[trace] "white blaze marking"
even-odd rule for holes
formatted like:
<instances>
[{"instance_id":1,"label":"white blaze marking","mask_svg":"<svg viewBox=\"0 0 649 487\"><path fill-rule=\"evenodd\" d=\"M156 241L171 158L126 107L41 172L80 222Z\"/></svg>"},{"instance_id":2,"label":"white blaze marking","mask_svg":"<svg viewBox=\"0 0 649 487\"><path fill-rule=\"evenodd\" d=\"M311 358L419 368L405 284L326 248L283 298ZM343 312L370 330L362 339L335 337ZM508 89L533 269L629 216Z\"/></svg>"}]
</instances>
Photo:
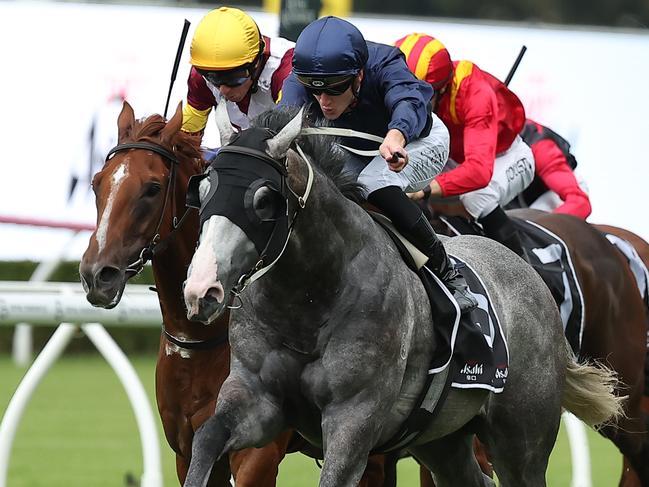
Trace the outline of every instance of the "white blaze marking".
<instances>
[{"instance_id":1,"label":"white blaze marking","mask_svg":"<svg viewBox=\"0 0 649 487\"><path fill-rule=\"evenodd\" d=\"M101 253L105 247L106 241L106 236L111 213L114 200L122 181L128 175L127 166L128 159L125 158L121 165L114 172L111 179L112 180L110 192L106 206L103 212L95 235L98 245L98 252Z\"/></svg>"}]
</instances>

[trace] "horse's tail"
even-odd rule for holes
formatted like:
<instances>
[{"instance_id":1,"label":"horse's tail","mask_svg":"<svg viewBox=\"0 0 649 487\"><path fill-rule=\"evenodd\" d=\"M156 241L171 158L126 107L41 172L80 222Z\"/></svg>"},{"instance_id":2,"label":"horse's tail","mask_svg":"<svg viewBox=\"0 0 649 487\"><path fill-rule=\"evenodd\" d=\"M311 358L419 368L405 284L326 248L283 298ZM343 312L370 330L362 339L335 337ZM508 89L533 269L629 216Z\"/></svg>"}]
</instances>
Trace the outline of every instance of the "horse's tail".
<instances>
[{"instance_id":1,"label":"horse's tail","mask_svg":"<svg viewBox=\"0 0 649 487\"><path fill-rule=\"evenodd\" d=\"M566 381L562 399L562 406L590 426L596 429L603 426L616 423L619 418L624 416L623 404L627 396L619 396L615 394L615 390L620 390L621 384L614 371L600 363L596 364L578 363L566 341L566 346L569 357L566 373Z\"/></svg>"}]
</instances>

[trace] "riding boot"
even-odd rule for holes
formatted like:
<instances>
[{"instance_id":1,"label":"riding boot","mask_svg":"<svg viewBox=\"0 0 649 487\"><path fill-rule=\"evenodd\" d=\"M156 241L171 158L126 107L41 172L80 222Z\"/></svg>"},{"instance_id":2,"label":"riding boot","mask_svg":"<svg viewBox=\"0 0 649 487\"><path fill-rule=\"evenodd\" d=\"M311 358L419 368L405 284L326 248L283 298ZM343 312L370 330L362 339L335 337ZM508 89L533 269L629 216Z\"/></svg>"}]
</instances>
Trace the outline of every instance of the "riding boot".
<instances>
[{"instance_id":1,"label":"riding boot","mask_svg":"<svg viewBox=\"0 0 649 487\"><path fill-rule=\"evenodd\" d=\"M495 240L502 244L527 261L525 253L523 249L519 233L510 218L500 206L499 206L487 215L479 219L479 221L483 227L486 236Z\"/></svg>"},{"instance_id":2,"label":"riding boot","mask_svg":"<svg viewBox=\"0 0 649 487\"><path fill-rule=\"evenodd\" d=\"M368 201L379 209L390 218L395 227L402 233L422 252L430 259L426 265L446 286L453 294L462 313L471 310L478 304L475 298L470 292L464 278L455 268L448 256L443 245L419 207L396 185L373 191L368 197Z\"/></svg>"}]
</instances>

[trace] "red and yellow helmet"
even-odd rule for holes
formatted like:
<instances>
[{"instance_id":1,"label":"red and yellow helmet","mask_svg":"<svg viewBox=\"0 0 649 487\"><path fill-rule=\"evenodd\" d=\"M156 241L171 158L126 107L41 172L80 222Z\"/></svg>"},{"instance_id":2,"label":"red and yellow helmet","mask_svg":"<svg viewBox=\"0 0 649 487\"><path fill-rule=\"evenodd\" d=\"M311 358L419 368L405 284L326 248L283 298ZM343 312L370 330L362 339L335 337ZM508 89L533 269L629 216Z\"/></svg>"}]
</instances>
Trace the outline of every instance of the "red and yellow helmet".
<instances>
[{"instance_id":1,"label":"red and yellow helmet","mask_svg":"<svg viewBox=\"0 0 649 487\"><path fill-rule=\"evenodd\" d=\"M197 26L192 41L190 51L190 62L195 67L208 70L229 70L252 63L257 57L262 49L260 32L254 20L246 13L236 8L228 7L222 7L213 10L205 15Z\"/></svg>"},{"instance_id":2,"label":"red and yellow helmet","mask_svg":"<svg viewBox=\"0 0 649 487\"><path fill-rule=\"evenodd\" d=\"M446 86L452 77L453 71L453 65L449 53L443 44L437 39L429 35L418 33L413 33L398 40L395 44L405 55L408 66L417 78L425 81L432 85L435 90L440 90Z\"/></svg>"}]
</instances>

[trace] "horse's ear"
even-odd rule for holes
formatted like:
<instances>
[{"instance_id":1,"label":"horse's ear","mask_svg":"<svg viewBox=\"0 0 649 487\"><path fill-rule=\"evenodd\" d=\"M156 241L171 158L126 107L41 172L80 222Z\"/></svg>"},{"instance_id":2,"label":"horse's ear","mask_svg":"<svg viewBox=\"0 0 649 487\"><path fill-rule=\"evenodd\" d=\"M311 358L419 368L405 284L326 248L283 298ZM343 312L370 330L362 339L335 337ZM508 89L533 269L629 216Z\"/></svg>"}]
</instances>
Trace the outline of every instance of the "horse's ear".
<instances>
[{"instance_id":1,"label":"horse's ear","mask_svg":"<svg viewBox=\"0 0 649 487\"><path fill-rule=\"evenodd\" d=\"M173 117L167 122L165 126L162 130L160 134L161 140L163 142L167 142L171 141L174 136L179 132L182 126L183 121L182 102L180 102L177 107L176 111Z\"/></svg>"},{"instance_id":2,"label":"horse's ear","mask_svg":"<svg viewBox=\"0 0 649 487\"><path fill-rule=\"evenodd\" d=\"M122 110L118 118L118 143L122 143L124 139L130 136L135 120L134 112L130 104L124 99Z\"/></svg>"},{"instance_id":3,"label":"horse's ear","mask_svg":"<svg viewBox=\"0 0 649 487\"><path fill-rule=\"evenodd\" d=\"M221 97L217 104L215 114L215 118L221 141L221 146L227 145L236 133L233 128L228 114L226 101L225 98Z\"/></svg>"},{"instance_id":4,"label":"horse's ear","mask_svg":"<svg viewBox=\"0 0 649 487\"><path fill-rule=\"evenodd\" d=\"M292 143L298 136L302 128L303 113L305 109L301 108L297 114L276 136L271 139L267 140L267 151L269 155L275 159L283 159Z\"/></svg>"}]
</instances>

